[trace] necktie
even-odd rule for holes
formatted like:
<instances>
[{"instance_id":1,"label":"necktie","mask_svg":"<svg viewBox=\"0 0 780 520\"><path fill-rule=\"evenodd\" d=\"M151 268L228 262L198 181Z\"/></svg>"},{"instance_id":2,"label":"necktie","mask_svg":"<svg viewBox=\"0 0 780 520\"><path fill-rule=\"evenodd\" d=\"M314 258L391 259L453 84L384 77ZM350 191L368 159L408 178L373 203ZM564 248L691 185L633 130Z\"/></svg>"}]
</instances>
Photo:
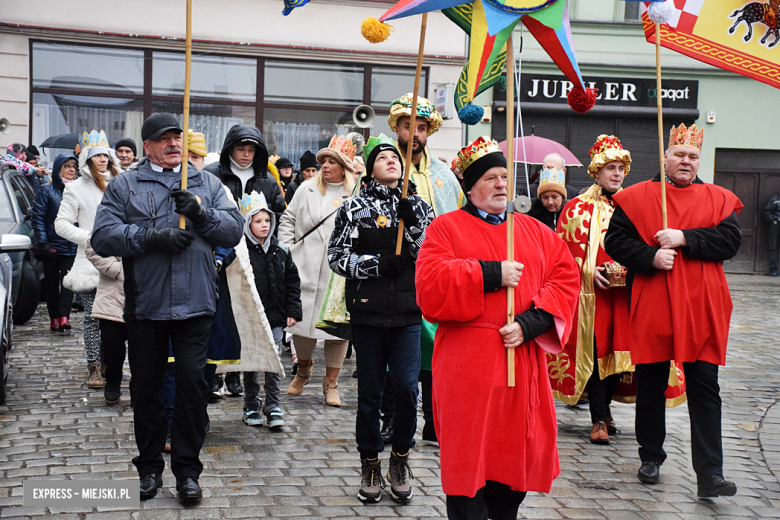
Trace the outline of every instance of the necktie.
<instances>
[{"instance_id":1,"label":"necktie","mask_svg":"<svg viewBox=\"0 0 780 520\"><path fill-rule=\"evenodd\" d=\"M491 214L487 214L486 218L484 219L489 223L495 225L501 224L501 220L499 216Z\"/></svg>"}]
</instances>

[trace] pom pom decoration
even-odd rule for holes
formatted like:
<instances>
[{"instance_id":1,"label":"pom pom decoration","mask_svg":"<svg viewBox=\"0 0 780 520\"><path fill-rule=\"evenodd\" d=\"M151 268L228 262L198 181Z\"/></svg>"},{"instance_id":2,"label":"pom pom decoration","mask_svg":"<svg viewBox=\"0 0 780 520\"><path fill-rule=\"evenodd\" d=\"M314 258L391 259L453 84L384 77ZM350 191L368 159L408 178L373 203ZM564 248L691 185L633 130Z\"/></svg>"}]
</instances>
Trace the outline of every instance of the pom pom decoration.
<instances>
[{"instance_id":1,"label":"pom pom decoration","mask_svg":"<svg viewBox=\"0 0 780 520\"><path fill-rule=\"evenodd\" d=\"M481 106L469 104L462 107L458 112L458 116L460 121L464 124L471 125L475 125L480 122L481 122L484 115L484 110Z\"/></svg>"},{"instance_id":2,"label":"pom pom decoration","mask_svg":"<svg viewBox=\"0 0 780 520\"><path fill-rule=\"evenodd\" d=\"M579 88L572 88L567 96L567 101L570 107L575 111L579 113L584 113L590 110L595 104L597 95L595 89L589 88L585 91Z\"/></svg>"},{"instance_id":3,"label":"pom pom decoration","mask_svg":"<svg viewBox=\"0 0 780 520\"><path fill-rule=\"evenodd\" d=\"M380 21L373 17L369 17L362 22L361 27L361 32L365 39L374 44L384 42L389 37L390 33L394 31L393 27Z\"/></svg>"},{"instance_id":4,"label":"pom pom decoration","mask_svg":"<svg viewBox=\"0 0 780 520\"><path fill-rule=\"evenodd\" d=\"M661 24L666 24L672 19L675 9L675 3L671 0L664 0L652 2L648 8L648 16L654 23Z\"/></svg>"}]
</instances>

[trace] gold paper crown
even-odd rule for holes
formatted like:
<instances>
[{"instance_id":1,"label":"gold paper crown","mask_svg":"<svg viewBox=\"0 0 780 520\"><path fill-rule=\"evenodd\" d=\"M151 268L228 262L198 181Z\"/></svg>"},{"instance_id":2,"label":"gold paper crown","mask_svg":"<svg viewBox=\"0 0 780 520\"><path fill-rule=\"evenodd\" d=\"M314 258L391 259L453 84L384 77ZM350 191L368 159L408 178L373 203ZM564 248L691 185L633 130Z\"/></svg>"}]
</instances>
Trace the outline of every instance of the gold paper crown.
<instances>
[{"instance_id":1,"label":"gold paper crown","mask_svg":"<svg viewBox=\"0 0 780 520\"><path fill-rule=\"evenodd\" d=\"M328 148L342 153L348 157L350 161L354 160L356 152L356 146L351 139L347 139L343 136L337 136L339 135L333 137L328 147Z\"/></svg>"},{"instance_id":2,"label":"gold paper crown","mask_svg":"<svg viewBox=\"0 0 780 520\"><path fill-rule=\"evenodd\" d=\"M496 141L487 136L481 136L471 144L461 149L458 153L458 166L462 174L465 174L467 168L479 159L489 154L497 152L503 153Z\"/></svg>"},{"instance_id":3,"label":"gold paper crown","mask_svg":"<svg viewBox=\"0 0 780 520\"><path fill-rule=\"evenodd\" d=\"M596 172L607 163L614 161L620 161L624 163L626 174L628 174L632 160L629 151L624 149L619 139L615 136L603 134L598 137L596 142L589 152L591 158L591 162L588 168L588 172L591 177L594 177Z\"/></svg>"},{"instance_id":4,"label":"gold paper crown","mask_svg":"<svg viewBox=\"0 0 780 520\"><path fill-rule=\"evenodd\" d=\"M192 129L188 129L188 150L193 153L204 158L208 153L205 140L205 135L202 133L195 132L194 133Z\"/></svg>"},{"instance_id":5,"label":"gold paper crown","mask_svg":"<svg viewBox=\"0 0 780 520\"><path fill-rule=\"evenodd\" d=\"M443 124L442 118L432 103L428 99L418 96L417 105L417 117L423 117L428 123L428 136L437 132ZM413 101L413 94L409 93L394 101L391 105L390 114L388 118L388 122L390 127L393 132L397 132L398 121L402 116L411 117L411 108Z\"/></svg>"},{"instance_id":6,"label":"gold paper crown","mask_svg":"<svg viewBox=\"0 0 780 520\"><path fill-rule=\"evenodd\" d=\"M105 133L102 129L99 133L93 129L91 133L84 132L81 137L79 143L82 149L89 147L103 147L108 148L109 144Z\"/></svg>"},{"instance_id":7,"label":"gold paper crown","mask_svg":"<svg viewBox=\"0 0 780 520\"><path fill-rule=\"evenodd\" d=\"M670 133L669 147L684 145L693 146L699 149L702 149L703 141L704 129L698 129L695 124L688 128L682 123L677 127L672 127Z\"/></svg>"}]
</instances>

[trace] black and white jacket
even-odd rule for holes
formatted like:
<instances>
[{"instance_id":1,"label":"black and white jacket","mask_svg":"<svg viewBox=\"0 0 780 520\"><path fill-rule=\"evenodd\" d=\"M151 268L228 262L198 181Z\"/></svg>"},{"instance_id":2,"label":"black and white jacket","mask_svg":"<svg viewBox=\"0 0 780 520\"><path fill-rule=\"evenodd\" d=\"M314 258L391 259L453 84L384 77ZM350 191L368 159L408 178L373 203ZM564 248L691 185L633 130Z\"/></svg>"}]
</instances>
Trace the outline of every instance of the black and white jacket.
<instances>
[{"instance_id":1,"label":"black and white jacket","mask_svg":"<svg viewBox=\"0 0 780 520\"><path fill-rule=\"evenodd\" d=\"M405 270L396 278L381 276L379 270L380 258L384 255L394 255L398 230L397 204L401 196L401 187L389 188L370 180L361 189L358 195L345 201L336 214L335 227L330 239L328 250L329 265L335 273L346 278L346 301L351 323L387 327L403 326L421 323L421 313L417 305L414 281L414 268ZM415 185L410 180L407 198L411 201L419 222L416 226L404 226L404 238L401 252L415 261L425 236L425 229L434 218L433 208L417 195Z\"/></svg>"}]
</instances>

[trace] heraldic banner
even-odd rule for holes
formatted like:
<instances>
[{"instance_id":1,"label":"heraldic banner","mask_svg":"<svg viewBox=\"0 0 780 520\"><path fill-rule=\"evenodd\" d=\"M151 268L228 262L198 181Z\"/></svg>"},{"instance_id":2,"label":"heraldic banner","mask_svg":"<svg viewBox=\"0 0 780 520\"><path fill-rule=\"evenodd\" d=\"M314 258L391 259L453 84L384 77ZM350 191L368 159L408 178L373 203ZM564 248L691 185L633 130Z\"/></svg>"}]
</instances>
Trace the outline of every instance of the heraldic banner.
<instances>
[{"instance_id":1,"label":"heraldic banner","mask_svg":"<svg viewBox=\"0 0 780 520\"><path fill-rule=\"evenodd\" d=\"M742 0L674 0L675 10L672 20L661 27L661 45L695 59L754 79L780 89L780 46L776 47L780 38L780 23L778 15L779 0L760 0L749 2ZM655 44L655 25L647 16L647 3L642 2L642 20L647 41Z\"/></svg>"}]
</instances>

